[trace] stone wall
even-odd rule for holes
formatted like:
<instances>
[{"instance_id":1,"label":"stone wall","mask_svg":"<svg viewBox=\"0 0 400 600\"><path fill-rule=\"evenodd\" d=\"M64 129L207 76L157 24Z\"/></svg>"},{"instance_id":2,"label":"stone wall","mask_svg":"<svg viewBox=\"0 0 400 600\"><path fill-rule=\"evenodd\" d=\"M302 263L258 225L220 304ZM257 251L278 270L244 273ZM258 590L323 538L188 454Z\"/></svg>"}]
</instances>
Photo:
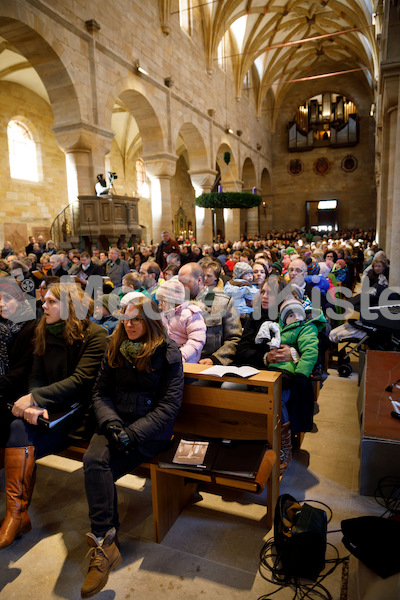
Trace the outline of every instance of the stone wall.
<instances>
[{"instance_id":1,"label":"stone wall","mask_svg":"<svg viewBox=\"0 0 400 600\"><path fill-rule=\"evenodd\" d=\"M163 34L158 0L117 0L111 12L99 9L96 0L75 3L72 11L70 1L58 0L56 10L37 2L14 0L10 2L0 1L0 33L24 55L36 69L50 97L51 107L26 88L6 82L1 83L1 155L6 156L4 129L10 111L24 111L37 128L42 142L42 164L46 177L40 184L22 184L10 180L4 160L0 166L0 182L6 191L1 204L0 217L3 223L28 222L28 235L32 226L48 226L58 211L67 204L65 159L57 144L67 153L70 167L76 174L76 194L92 194L96 174L105 171L106 164L122 178L115 182L116 193L131 196L135 187L135 154L124 158L113 140L112 118L117 100L127 108L137 123L141 138L140 144L148 161L159 162L152 174L168 180L178 145L184 140L187 149L178 152L186 157L187 168L201 173L215 169L218 150L222 147L231 150L236 180L241 181L243 165L247 158L254 164L256 184L259 188L263 169L271 175L272 188L265 220L273 228L297 227L304 224L305 200L339 198L340 227L374 226L375 202L373 120L368 116L371 99L369 88L358 77L334 78L335 90L354 100L360 111L361 142L353 149L323 149L332 166L325 177L314 175L312 166L320 151L292 154L287 151L287 122L292 120L298 105L307 98L323 91L321 82L295 84L280 103L278 119L271 132L274 111L268 105L257 115L254 93L250 90L237 99L231 62L226 74L214 62L207 64L203 34L198 11L194 11L194 32L191 38L180 29L178 11L172 10L169 19L170 34ZM181 200L192 218L190 182L183 163L179 159L176 173L171 180L171 190L156 226L149 199L139 204L139 220L148 232L147 241L164 226L168 228ZM350 152L358 158L358 169L353 173L344 173L340 167L341 159ZM298 156L304 163L303 174L295 178L286 171L289 160ZM84 22L94 17L102 29L89 31ZM241 136L226 134L227 126L243 132ZM140 76L135 67L137 60L148 74ZM53 114L56 139L51 129ZM7 24L4 17L16 20Z\"/></svg>"},{"instance_id":2,"label":"stone wall","mask_svg":"<svg viewBox=\"0 0 400 600\"><path fill-rule=\"evenodd\" d=\"M27 243L26 235L32 235L37 228L48 229L59 211L68 204L66 188L67 184L66 175L65 156L58 146L54 134L51 129L53 118L51 109L47 103L27 88L11 82L0 82L0 180L2 190L0 204L0 237L0 245L4 242L4 225L7 224L7 235L14 238L15 250L21 250ZM39 172L39 182L34 182L11 179L8 154L7 125L10 120L22 118L24 125L30 128L37 145ZM24 235L20 235L21 223L24 228Z\"/></svg>"},{"instance_id":3,"label":"stone wall","mask_svg":"<svg viewBox=\"0 0 400 600\"><path fill-rule=\"evenodd\" d=\"M336 77L329 81L329 88L325 89L326 83L307 82L299 86L293 86L283 102L273 135L273 168L272 175L273 209L272 226L277 229L288 229L305 225L305 201L332 199L338 199L339 215L339 228L363 227L368 228L375 228L376 214L376 198L374 156L374 139L375 121L369 114L372 100L367 88L359 79L346 77ZM315 148L309 151L288 152L288 123L293 120L298 106L311 97L326 91L341 93L356 104L359 116L360 133L359 142L356 146L337 148L323 147ZM315 174L313 167L315 160L323 157L329 160L330 168L326 175ZM344 172L341 167L342 160L350 154L358 160L358 168L352 172ZM288 170L289 161L299 159L303 164L303 172L299 175L291 175Z\"/></svg>"}]
</instances>

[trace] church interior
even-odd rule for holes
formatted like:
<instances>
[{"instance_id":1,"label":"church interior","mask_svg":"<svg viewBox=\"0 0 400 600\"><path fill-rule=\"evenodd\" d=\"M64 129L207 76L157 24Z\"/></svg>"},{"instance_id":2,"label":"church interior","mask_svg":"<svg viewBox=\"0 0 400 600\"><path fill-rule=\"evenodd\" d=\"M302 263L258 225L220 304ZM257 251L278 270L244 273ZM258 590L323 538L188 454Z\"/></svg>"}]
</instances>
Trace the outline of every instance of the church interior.
<instances>
[{"instance_id":1,"label":"church interior","mask_svg":"<svg viewBox=\"0 0 400 600\"><path fill-rule=\"evenodd\" d=\"M135 216L126 229L126 239L157 244L164 230L209 245L217 230L226 241L315 226L322 232L376 229L376 239L391 261L391 286L400 286L400 21L399 0L92 0L0 0L0 179L3 190L0 202L0 246L7 240L17 252L23 250L30 236L42 235L59 245L84 243L104 250L118 241L117 233L105 227L111 209ZM124 562L98 597L104 600L139 598L257 600L276 589L258 573L259 553L268 534L263 527L263 503L246 494L223 493L218 498L204 490L196 503L188 506L160 545L152 541L149 481L129 474L120 483ZM0 599L77 598L82 577L81 548L87 521L81 464L57 455L39 460L39 478L32 505L34 532L2 553ZM353 375L344 381L333 370L321 390L315 428L306 438L281 482L280 492L327 502L333 512L330 541L345 555L340 533L340 519L384 512L373 497L359 495L360 435L356 403L359 390L356 361ZM334 600L393 600L400 597L400 579L387 583L352 558L347 574L339 567L324 583ZM260 207L208 210L194 205L197 195L218 190L255 192L263 198ZM114 201L100 203L94 192L98 174L113 174ZM318 202L333 201L334 213L327 222L314 210ZM293 599L293 590L285 587L275 597ZM24 154L14 161L13 148L21 142Z\"/></svg>"}]
</instances>

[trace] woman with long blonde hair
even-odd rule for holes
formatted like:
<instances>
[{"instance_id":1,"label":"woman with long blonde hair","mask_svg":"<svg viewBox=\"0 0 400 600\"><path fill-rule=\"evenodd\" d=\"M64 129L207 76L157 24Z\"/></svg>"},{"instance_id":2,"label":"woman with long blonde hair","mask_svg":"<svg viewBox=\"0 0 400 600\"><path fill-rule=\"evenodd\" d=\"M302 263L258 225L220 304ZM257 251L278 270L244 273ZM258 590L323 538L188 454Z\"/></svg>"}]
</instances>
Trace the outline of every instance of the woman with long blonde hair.
<instances>
[{"instance_id":1,"label":"woman with long blonde hair","mask_svg":"<svg viewBox=\"0 0 400 600\"><path fill-rule=\"evenodd\" d=\"M115 481L165 448L172 435L174 422L181 404L183 389L183 374L181 353L177 344L168 338L155 302L138 292L132 292L122 297L120 321L111 338L108 351L103 360L93 393L93 405L99 431L94 434L84 458L85 483L92 531L86 535L91 555L89 570L81 591L82 598L88 598L99 592L107 582L109 573L122 562L116 537L119 526Z\"/></svg>"},{"instance_id":2,"label":"woman with long blonde hair","mask_svg":"<svg viewBox=\"0 0 400 600\"><path fill-rule=\"evenodd\" d=\"M33 365L29 380L28 392L13 403L12 416L0 445L5 447L4 460L5 470L6 514L0 530L0 548L8 546L17 538L29 532L31 527L28 511L35 481L35 460L48 454L58 452L68 445L68 434L79 426L91 397L91 392L106 345L107 331L89 320L93 310L93 302L74 284L57 283L50 286L45 296L43 306L44 314L35 332ZM77 404L79 408L54 428L38 427L38 420L41 416L47 419L54 413L63 412L67 413L72 406Z\"/></svg>"}]
</instances>

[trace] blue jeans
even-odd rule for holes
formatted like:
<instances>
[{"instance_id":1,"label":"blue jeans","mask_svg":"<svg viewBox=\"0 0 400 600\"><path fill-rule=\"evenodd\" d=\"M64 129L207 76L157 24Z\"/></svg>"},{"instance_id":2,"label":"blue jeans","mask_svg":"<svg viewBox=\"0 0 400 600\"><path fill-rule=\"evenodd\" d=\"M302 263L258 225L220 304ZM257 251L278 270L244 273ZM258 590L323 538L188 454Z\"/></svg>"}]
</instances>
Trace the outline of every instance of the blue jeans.
<instances>
[{"instance_id":1,"label":"blue jeans","mask_svg":"<svg viewBox=\"0 0 400 600\"><path fill-rule=\"evenodd\" d=\"M82 414L76 413L53 428L49 429L41 425L35 426L28 423L23 419L10 416L2 424L1 431L0 446L8 448L32 446L36 446L36 458L40 458L47 455L60 452L70 445L69 432L76 430L82 420Z\"/></svg>"}]
</instances>

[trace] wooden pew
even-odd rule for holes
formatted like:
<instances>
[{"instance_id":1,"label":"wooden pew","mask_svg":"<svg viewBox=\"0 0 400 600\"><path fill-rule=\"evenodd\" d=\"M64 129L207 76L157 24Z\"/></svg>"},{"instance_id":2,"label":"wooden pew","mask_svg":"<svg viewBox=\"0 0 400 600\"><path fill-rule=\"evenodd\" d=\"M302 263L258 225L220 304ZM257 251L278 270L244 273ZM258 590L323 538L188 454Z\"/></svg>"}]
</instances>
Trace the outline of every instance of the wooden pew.
<instances>
[{"instance_id":1,"label":"wooden pew","mask_svg":"<svg viewBox=\"0 0 400 600\"><path fill-rule=\"evenodd\" d=\"M184 373L187 380L197 379L220 384L224 382L247 384L247 390L224 389L220 387L198 386L185 382L182 406L174 430L187 436L196 435L204 437L249 440L268 440L270 449L266 452L256 480L175 469L159 468L157 457L144 463L136 472L150 472L154 529L156 542L161 542L201 483L214 484L239 490L260 493L267 483L266 525L268 529L272 527L274 509L279 495L279 478L281 431L280 427L281 407L281 374L276 372L262 371L254 376L245 379L231 376L218 377L210 376L202 372L209 366L184 363ZM71 446L61 455L71 458L81 460L88 443L78 443ZM252 391L255 386L259 391Z\"/></svg>"},{"instance_id":2,"label":"wooden pew","mask_svg":"<svg viewBox=\"0 0 400 600\"><path fill-rule=\"evenodd\" d=\"M189 436L194 435L205 437L250 440L267 440L271 449L267 451L262 464L262 472L256 481L243 478L193 472L180 469L160 468L156 462L150 464L154 524L156 541L160 542L178 517L188 500L194 493L197 485L192 481L212 483L250 492L259 493L267 482L267 527L271 529L274 510L279 493L279 476L281 393L281 373L263 371L247 379L230 376L219 377L209 376L203 372L209 367L202 365L185 363L184 370L186 379L221 383L225 382L247 384L247 390L185 384L182 407L175 424L175 431ZM252 391L255 385L259 391Z\"/></svg>"}]
</instances>

